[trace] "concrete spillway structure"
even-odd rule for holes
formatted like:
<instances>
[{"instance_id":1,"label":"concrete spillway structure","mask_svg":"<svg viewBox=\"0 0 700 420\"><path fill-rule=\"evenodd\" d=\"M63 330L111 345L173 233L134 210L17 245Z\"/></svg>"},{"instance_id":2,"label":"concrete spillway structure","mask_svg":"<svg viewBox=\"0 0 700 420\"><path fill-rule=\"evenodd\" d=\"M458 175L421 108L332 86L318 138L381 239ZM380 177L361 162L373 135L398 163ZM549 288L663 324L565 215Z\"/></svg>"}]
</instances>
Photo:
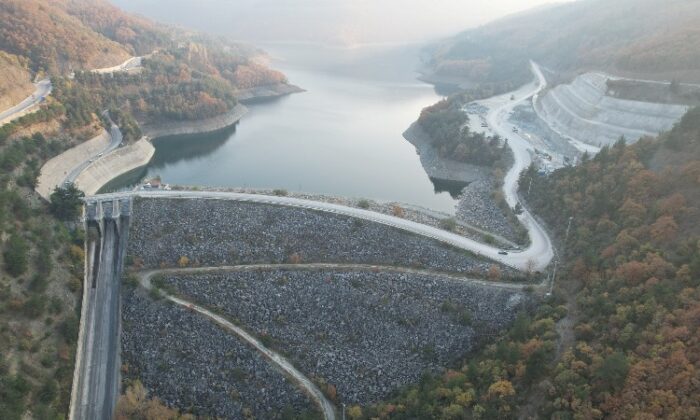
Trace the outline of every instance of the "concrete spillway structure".
<instances>
[{"instance_id":1,"label":"concrete spillway structure","mask_svg":"<svg viewBox=\"0 0 700 420\"><path fill-rule=\"evenodd\" d=\"M119 371L120 365L119 348L121 275L131 210L131 199L120 200L90 201L86 203L85 214L85 223L88 234L86 240L86 264L80 327L70 408L70 419L108 419L112 418L119 392Z\"/></svg>"},{"instance_id":2,"label":"concrete spillway structure","mask_svg":"<svg viewBox=\"0 0 700 420\"><path fill-rule=\"evenodd\" d=\"M669 130L687 111L687 106L626 100L608 96L607 82L610 77L599 73L587 73L577 77L572 83L559 85L538 98L534 104L537 114L555 131L564 136L590 145L599 146L610 145L623 136L629 142L634 142L644 136L656 136L661 132Z\"/></svg>"}]
</instances>

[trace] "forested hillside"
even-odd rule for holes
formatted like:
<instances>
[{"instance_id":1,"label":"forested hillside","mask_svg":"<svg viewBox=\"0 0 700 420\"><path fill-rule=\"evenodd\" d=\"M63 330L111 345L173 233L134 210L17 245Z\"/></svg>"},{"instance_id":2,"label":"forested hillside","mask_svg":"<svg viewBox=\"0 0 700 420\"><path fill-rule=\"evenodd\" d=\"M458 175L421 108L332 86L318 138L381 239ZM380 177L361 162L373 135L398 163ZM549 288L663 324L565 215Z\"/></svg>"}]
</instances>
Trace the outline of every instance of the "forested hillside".
<instances>
[{"instance_id":1,"label":"forested hillside","mask_svg":"<svg viewBox=\"0 0 700 420\"><path fill-rule=\"evenodd\" d=\"M34 88L31 82L30 74L24 61L16 56L0 51L0 74L3 74L0 78L0 111L12 107L31 94Z\"/></svg>"},{"instance_id":2,"label":"forested hillside","mask_svg":"<svg viewBox=\"0 0 700 420\"><path fill-rule=\"evenodd\" d=\"M62 112L55 113L55 121L65 128L73 130L92 124L103 109L110 109L122 124L128 141L139 137L140 131L136 121L151 123L169 120L192 120L213 117L230 111L237 102L236 96L240 90L287 82L285 76L259 63L255 58L261 53L254 48L184 30L178 30L124 13L104 0L10 0L0 3L3 18L0 22L0 67L6 75L0 83L0 104L3 109L14 105L30 94L33 89L30 77L51 75L55 90L46 105L57 105ZM118 65L133 55L144 55L143 68L133 72L110 74L92 74L89 69Z\"/></svg>"},{"instance_id":3,"label":"forested hillside","mask_svg":"<svg viewBox=\"0 0 700 420\"><path fill-rule=\"evenodd\" d=\"M0 109L9 108L33 92L33 77L51 76L54 90L38 110L0 127L0 339L0 419L63 419L67 416L77 339L84 258L82 225L79 221L80 192L73 188L59 189L47 204L34 191L39 170L48 159L96 134L107 123L100 115L105 108L120 126L127 141L138 139L141 134L137 121L200 119L224 113L237 104L236 94L241 89L286 81L284 75L260 65L255 59L258 50L185 31L177 31L121 12L102 0L2 0L0 6ZM139 70L98 75L89 69L116 66L131 56L148 54ZM169 411L155 402L145 403L137 392L133 405L121 408L138 416L143 409L156 418Z\"/></svg>"},{"instance_id":4,"label":"forested hillside","mask_svg":"<svg viewBox=\"0 0 700 420\"><path fill-rule=\"evenodd\" d=\"M487 137L482 133L478 133L470 126L470 122L462 108L465 104L506 92L513 87L507 84L499 85L485 85L455 94L423 109L417 123L426 134L429 140L440 156L444 158L472 164L506 169L508 152L498 137Z\"/></svg>"},{"instance_id":5,"label":"forested hillside","mask_svg":"<svg viewBox=\"0 0 700 420\"><path fill-rule=\"evenodd\" d=\"M15 55L28 58L30 70L36 72L45 71L51 74L65 73L74 69L107 67L120 63L131 55L124 46L97 33L85 25L76 17L70 14L65 7L68 2L36 0L5 0L0 3L0 49Z\"/></svg>"},{"instance_id":6,"label":"forested hillside","mask_svg":"<svg viewBox=\"0 0 700 420\"><path fill-rule=\"evenodd\" d=\"M385 418L515 418L522 413L541 418L700 418L700 168L700 109L694 109L671 132L656 139L645 139L630 147L622 142L601 151L594 159L585 159L580 166L562 169L547 177L539 176L534 167L523 174L521 185L533 184L526 201L535 213L541 216L555 235L563 256L554 296L533 315L522 315L506 336L439 377L428 377L418 386L407 390L396 400L367 409L364 415ZM570 217L572 222L567 241L566 232Z\"/></svg>"},{"instance_id":7,"label":"forested hillside","mask_svg":"<svg viewBox=\"0 0 700 420\"><path fill-rule=\"evenodd\" d=\"M584 70L605 70L617 74L635 77L700 82L700 34L697 24L700 19L700 3L694 0L581 0L514 15L465 32L444 43L435 49L430 67L435 74L450 77L461 77L479 83L523 82L531 78L526 65L531 58L557 71L573 73Z\"/></svg>"}]
</instances>

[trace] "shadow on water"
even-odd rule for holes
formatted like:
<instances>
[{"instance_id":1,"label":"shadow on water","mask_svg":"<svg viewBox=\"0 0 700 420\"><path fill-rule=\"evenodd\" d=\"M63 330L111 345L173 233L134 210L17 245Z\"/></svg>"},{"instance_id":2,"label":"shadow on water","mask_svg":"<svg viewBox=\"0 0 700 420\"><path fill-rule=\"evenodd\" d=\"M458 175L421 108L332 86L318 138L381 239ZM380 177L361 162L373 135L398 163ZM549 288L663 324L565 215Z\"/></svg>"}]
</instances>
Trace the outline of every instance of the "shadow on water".
<instances>
[{"instance_id":1,"label":"shadow on water","mask_svg":"<svg viewBox=\"0 0 700 420\"><path fill-rule=\"evenodd\" d=\"M119 176L102 187L97 193L103 193L130 190L140 183L150 171L157 170L171 164L203 158L214 153L224 145L231 137L235 133L237 124L230 127L207 134L172 136L154 139L155 154L148 166L135 169Z\"/></svg>"},{"instance_id":2,"label":"shadow on water","mask_svg":"<svg viewBox=\"0 0 700 420\"><path fill-rule=\"evenodd\" d=\"M469 183L458 181L446 180L434 178L431 177L430 180L433 184L435 193L448 192L453 199L458 199L462 191Z\"/></svg>"},{"instance_id":3,"label":"shadow on water","mask_svg":"<svg viewBox=\"0 0 700 420\"><path fill-rule=\"evenodd\" d=\"M148 166L154 169L158 169L170 164L198 159L211 155L223 146L231 137L236 131L237 124L230 127L212 133L193 135L184 135L158 138L153 140L153 144L156 150L152 161Z\"/></svg>"}]
</instances>

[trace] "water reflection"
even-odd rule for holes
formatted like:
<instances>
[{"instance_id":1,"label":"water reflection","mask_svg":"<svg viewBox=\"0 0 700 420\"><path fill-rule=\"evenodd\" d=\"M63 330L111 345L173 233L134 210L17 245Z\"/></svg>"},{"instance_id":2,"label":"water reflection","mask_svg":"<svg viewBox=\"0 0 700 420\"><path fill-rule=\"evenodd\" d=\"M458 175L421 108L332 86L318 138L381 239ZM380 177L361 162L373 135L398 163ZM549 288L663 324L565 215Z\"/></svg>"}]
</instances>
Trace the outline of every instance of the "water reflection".
<instances>
[{"instance_id":1,"label":"water reflection","mask_svg":"<svg viewBox=\"0 0 700 420\"><path fill-rule=\"evenodd\" d=\"M204 135L188 135L169 137L165 137L153 140L153 144L156 150L152 161L149 167L153 170L157 170L164 167L182 162L188 162L204 158L212 154L218 150L235 134L237 125L212 133Z\"/></svg>"},{"instance_id":2,"label":"water reflection","mask_svg":"<svg viewBox=\"0 0 700 420\"><path fill-rule=\"evenodd\" d=\"M453 199L458 199L459 196L464 188L469 184L464 182L447 180L439 179L430 177L430 180L433 184L435 193L441 193L446 192L450 194Z\"/></svg>"},{"instance_id":3,"label":"water reflection","mask_svg":"<svg viewBox=\"0 0 700 420\"><path fill-rule=\"evenodd\" d=\"M340 50L304 49L298 46L272 50L273 55L281 59L273 64L286 73L291 81L308 91L273 100L256 101L246 104L250 110L234 130L203 136L163 139L155 142L156 154L143 176L161 176L164 183L224 187L279 188L295 191L404 202L453 214L459 185L442 182L431 182L424 170L414 147L401 135L418 116L422 108L440 99L431 86L417 80L414 70L418 56L417 47ZM126 186L113 183L112 188Z\"/></svg>"}]
</instances>

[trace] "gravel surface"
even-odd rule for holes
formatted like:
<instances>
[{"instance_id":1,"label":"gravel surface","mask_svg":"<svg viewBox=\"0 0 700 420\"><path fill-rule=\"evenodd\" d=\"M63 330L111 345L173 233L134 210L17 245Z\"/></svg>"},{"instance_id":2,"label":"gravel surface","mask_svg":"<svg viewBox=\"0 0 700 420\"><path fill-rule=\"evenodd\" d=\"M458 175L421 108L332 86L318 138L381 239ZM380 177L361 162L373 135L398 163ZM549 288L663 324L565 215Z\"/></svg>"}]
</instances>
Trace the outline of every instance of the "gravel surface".
<instances>
[{"instance_id":1,"label":"gravel surface","mask_svg":"<svg viewBox=\"0 0 700 420\"><path fill-rule=\"evenodd\" d=\"M314 201L324 202L342 205L349 207L361 208L384 214L394 215L398 207L403 214L403 218L433 227L444 228L443 223L448 219L453 219L457 222L453 232L472 239L483 241L484 234L478 226L471 225L455 216L454 212L450 213L430 209L420 206L406 203L340 196L303 192L285 191L286 196ZM238 188L197 187L201 190L220 192L230 192L250 194L275 195L276 190L270 189ZM500 237L496 232L487 232L505 246L512 246L508 239ZM196 187L172 186L172 190L190 190Z\"/></svg>"},{"instance_id":2,"label":"gravel surface","mask_svg":"<svg viewBox=\"0 0 700 420\"><path fill-rule=\"evenodd\" d=\"M310 399L281 373L274 369L268 361L236 337L226 332L202 316L162 300L154 301L140 289L128 289L123 292L121 347L122 363L128 366L127 379L140 379L152 396L156 396L168 405L198 415L229 419L243 419L248 412L258 419L270 419L283 418L284 413L314 412L320 414Z\"/></svg>"},{"instance_id":3,"label":"gravel surface","mask_svg":"<svg viewBox=\"0 0 700 420\"><path fill-rule=\"evenodd\" d=\"M298 369L310 377L320 378L335 386L340 402L366 404L381 400L401 387L416 382L424 371L438 371L459 359L478 344L478 338L491 336L509 324L517 313L528 305L530 298L524 292L484 286L438 276L416 274L348 271L254 271L189 275L164 275L160 281L166 289L180 294L185 298L223 313L271 346L289 357Z\"/></svg>"},{"instance_id":4,"label":"gravel surface","mask_svg":"<svg viewBox=\"0 0 700 420\"><path fill-rule=\"evenodd\" d=\"M435 241L388 226L325 212L263 204L218 200L137 199L134 203L128 250L128 255L148 268L176 265L180 257L186 256L191 264L207 266L265 263L304 262L323 262L392 265L429 268L443 271L485 274L492 263Z\"/></svg>"},{"instance_id":5,"label":"gravel surface","mask_svg":"<svg viewBox=\"0 0 700 420\"><path fill-rule=\"evenodd\" d=\"M494 187L492 181L487 180L473 182L462 190L457 207L457 218L480 228L517 242L517 233L508 219L507 214L498 206L493 198Z\"/></svg>"}]
</instances>

